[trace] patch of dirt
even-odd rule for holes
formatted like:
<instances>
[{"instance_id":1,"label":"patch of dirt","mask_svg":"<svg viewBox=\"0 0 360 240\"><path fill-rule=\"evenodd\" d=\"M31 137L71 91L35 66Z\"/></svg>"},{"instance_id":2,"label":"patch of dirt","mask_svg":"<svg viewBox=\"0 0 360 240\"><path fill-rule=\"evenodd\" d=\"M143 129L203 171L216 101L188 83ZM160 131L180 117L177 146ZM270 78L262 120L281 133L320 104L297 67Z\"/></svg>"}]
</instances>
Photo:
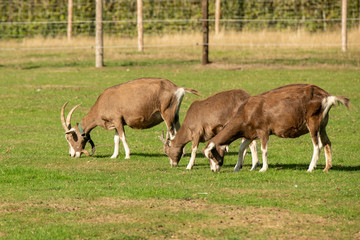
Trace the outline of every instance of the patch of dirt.
<instances>
[{"instance_id":1,"label":"patch of dirt","mask_svg":"<svg viewBox=\"0 0 360 240\"><path fill-rule=\"evenodd\" d=\"M338 224L338 220L312 214L305 214L274 207L257 207L217 204L207 202L203 199L173 200L159 199L131 200L105 197L91 201L87 201L72 199L64 199L56 201L33 203L6 203L0 204L0 213L7 214L19 214L30 217L26 221L42 221L41 214L35 218L31 217L35 210L39 212L60 213L64 217L68 213L76 212L76 217L71 218L67 221L85 224L117 224L119 233L132 235L136 229L136 235L156 240L163 232L167 238L182 239L207 239L211 236L216 236L220 239L228 235L238 234L240 238L260 238L264 237L272 239L328 239L347 238L360 239L360 232L352 236L345 235L341 230L345 225ZM355 226L354 222L349 224Z\"/></svg>"},{"instance_id":2,"label":"patch of dirt","mask_svg":"<svg viewBox=\"0 0 360 240\"><path fill-rule=\"evenodd\" d=\"M144 200L121 200L110 198L104 198L99 201L93 202L94 205L101 208L108 208L117 207L125 209L135 209L145 215L133 214L138 217L125 216L125 218L120 218L116 213L112 216L98 216L96 221L103 222L116 222L118 219L120 223L127 219L127 221L135 221L149 224L160 221L163 219L142 217L152 215L157 216L160 211L174 216L188 214L190 219L172 223L182 226L173 237L175 238L194 237L198 239L203 237L200 233L203 229L210 229L214 232L218 232L219 236L228 229L232 229L235 231L242 229L248 231L247 236L252 237L270 232L276 232L275 238L279 238L314 239L320 236L324 239L336 238L337 234L342 231L333 232L329 232L325 226L337 229L337 222L331 219L311 214L304 214L278 208L263 207L259 208L206 203L205 200L160 200L156 199ZM205 217L195 219L191 219L190 217L197 214ZM164 226L168 223L164 221Z\"/></svg>"},{"instance_id":3,"label":"patch of dirt","mask_svg":"<svg viewBox=\"0 0 360 240\"><path fill-rule=\"evenodd\" d=\"M81 89L79 88L81 87L70 85L54 85L49 84L45 85L21 85L22 87L36 89L50 89L61 90L69 88L73 88L77 90Z\"/></svg>"}]
</instances>

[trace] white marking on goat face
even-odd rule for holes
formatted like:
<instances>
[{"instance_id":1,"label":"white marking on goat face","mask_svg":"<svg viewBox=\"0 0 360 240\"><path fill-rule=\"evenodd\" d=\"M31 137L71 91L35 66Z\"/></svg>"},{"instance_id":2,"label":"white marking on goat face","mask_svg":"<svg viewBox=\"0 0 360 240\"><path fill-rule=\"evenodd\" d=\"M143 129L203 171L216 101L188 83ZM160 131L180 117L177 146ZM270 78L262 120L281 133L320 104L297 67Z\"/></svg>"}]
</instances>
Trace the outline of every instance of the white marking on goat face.
<instances>
[{"instance_id":1,"label":"white marking on goat face","mask_svg":"<svg viewBox=\"0 0 360 240\"><path fill-rule=\"evenodd\" d=\"M67 132L65 133L65 137L69 145L69 153L71 157L80 157L85 147L87 141L85 140L83 136L80 135L78 129L72 128Z\"/></svg>"},{"instance_id":2,"label":"white marking on goat face","mask_svg":"<svg viewBox=\"0 0 360 240\"><path fill-rule=\"evenodd\" d=\"M210 166L211 170L214 172L219 172L220 170L220 165L213 160L214 159L209 158Z\"/></svg>"},{"instance_id":3,"label":"white marking on goat face","mask_svg":"<svg viewBox=\"0 0 360 240\"><path fill-rule=\"evenodd\" d=\"M174 148L171 147L171 141L168 141L167 144L164 145L164 151L169 158L170 165L173 167L177 167L181 157L182 153L182 149Z\"/></svg>"},{"instance_id":4,"label":"white marking on goat face","mask_svg":"<svg viewBox=\"0 0 360 240\"><path fill-rule=\"evenodd\" d=\"M210 169L214 172L219 172L220 170L220 166L218 162L216 160L215 162L211 153L210 155L210 151L215 147L215 144L212 142L211 141L208 145L208 146L204 151L205 156L208 158L210 166Z\"/></svg>"},{"instance_id":5,"label":"white marking on goat face","mask_svg":"<svg viewBox=\"0 0 360 240\"><path fill-rule=\"evenodd\" d=\"M209 159L209 155L210 151L214 148L215 144L212 142L210 142L208 146L204 151L205 156Z\"/></svg>"},{"instance_id":6,"label":"white marking on goat face","mask_svg":"<svg viewBox=\"0 0 360 240\"><path fill-rule=\"evenodd\" d=\"M178 162L174 161L173 159L169 158L171 167L177 167L178 166Z\"/></svg>"},{"instance_id":7,"label":"white marking on goat face","mask_svg":"<svg viewBox=\"0 0 360 240\"><path fill-rule=\"evenodd\" d=\"M67 138L65 134L65 137L69 145L69 155L72 157L76 156L75 155L75 151L71 144Z\"/></svg>"}]
</instances>

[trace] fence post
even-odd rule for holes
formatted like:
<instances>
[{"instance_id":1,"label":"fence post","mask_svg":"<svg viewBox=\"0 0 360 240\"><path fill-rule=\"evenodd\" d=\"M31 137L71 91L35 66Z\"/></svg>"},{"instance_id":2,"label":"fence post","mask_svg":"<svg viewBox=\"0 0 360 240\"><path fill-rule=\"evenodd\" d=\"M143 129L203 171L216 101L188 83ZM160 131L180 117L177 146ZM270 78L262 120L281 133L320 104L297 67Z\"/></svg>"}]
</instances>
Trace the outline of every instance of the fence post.
<instances>
[{"instance_id":1,"label":"fence post","mask_svg":"<svg viewBox=\"0 0 360 240\"><path fill-rule=\"evenodd\" d=\"M218 35L220 30L220 10L221 0L216 0L215 7L215 35Z\"/></svg>"},{"instance_id":2,"label":"fence post","mask_svg":"<svg viewBox=\"0 0 360 240\"><path fill-rule=\"evenodd\" d=\"M138 51L142 52L143 50L144 45L143 38L143 1L141 0L137 0L137 19L138 37Z\"/></svg>"},{"instance_id":3,"label":"fence post","mask_svg":"<svg viewBox=\"0 0 360 240\"><path fill-rule=\"evenodd\" d=\"M70 41L72 37L72 27L73 11L73 0L68 0L68 18L67 33L67 37L68 41Z\"/></svg>"},{"instance_id":4,"label":"fence post","mask_svg":"<svg viewBox=\"0 0 360 240\"><path fill-rule=\"evenodd\" d=\"M95 53L96 57L95 62L96 68L99 68L104 66L103 61L103 36L102 17L103 12L102 7L102 0L96 0L96 38L95 42L96 44L95 49Z\"/></svg>"},{"instance_id":5,"label":"fence post","mask_svg":"<svg viewBox=\"0 0 360 240\"><path fill-rule=\"evenodd\" d=\"M205 65L209 63L209 56L208 58L209 50L209 31L208 12L208 0L203 0L201 1L202 5L202 24L203 40L202 59L202 65Z\"/></svg>"},{"instance_id":6,"label":"fence post","mask_svg":"<svg viewBox=\"0 0 360 240\"><path fill-rule=\"evenodd\" d=\"M347 0L342 0L342 20L341 27L342 45L342 50L344 53L347 49Z\"/></svg>"}]
</instances>

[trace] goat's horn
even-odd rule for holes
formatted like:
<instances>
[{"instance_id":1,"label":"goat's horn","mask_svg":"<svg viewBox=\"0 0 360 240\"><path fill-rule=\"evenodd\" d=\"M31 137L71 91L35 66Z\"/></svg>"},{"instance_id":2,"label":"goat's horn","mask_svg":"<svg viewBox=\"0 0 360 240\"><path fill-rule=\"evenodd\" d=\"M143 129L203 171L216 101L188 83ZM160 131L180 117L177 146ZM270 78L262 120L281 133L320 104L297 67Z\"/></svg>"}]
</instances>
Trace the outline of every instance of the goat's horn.
<instances>
[{"instance_id":1,"label":"goat's horn","mask_svg":"<svg viewBox=\"0 0 360 240\"><path fill-rule=\"evenodd\" d=\"M168 143L167 142L165 138L164 137L164 132L163 130L161 136L158 136L158 137L162 142L164 145Z\"/></svg>"},{"instance_id":2,"label":"goat's horn","mask_svg":"<svg viewBox=\"0 0 360 240\"><path fill-rule=\"evenodd\" d=\"M75 106L70 110L70 111L67 116L66 120L66 124L68 128L71 128L71 118L73 113L76 109L77 108L81 105L79 104Z\"/></svg>"},{"instance_id":3,"label":"goat's horn","mask_svg":"<svg viewBox=\"0 0 360 240\"><path fill-rule=\"evenodd\" d=\"M64 114L65 108L68 103L67 101L63 106L61 110L61 122L63 127L65 131L66 132L70 131L69 130L68 126L65 121L65 116Z\"/></svg>"}]
</instances>

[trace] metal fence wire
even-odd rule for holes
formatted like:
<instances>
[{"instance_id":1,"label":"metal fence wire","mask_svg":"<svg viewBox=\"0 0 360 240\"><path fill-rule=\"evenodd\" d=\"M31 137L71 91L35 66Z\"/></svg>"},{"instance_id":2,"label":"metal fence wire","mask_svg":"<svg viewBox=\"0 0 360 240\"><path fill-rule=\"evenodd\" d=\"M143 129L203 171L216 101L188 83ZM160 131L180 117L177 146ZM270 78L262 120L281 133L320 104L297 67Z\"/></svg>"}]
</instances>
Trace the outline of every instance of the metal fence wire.
<instances>
[{"instance_id":1,"label":"metal fence wire","mask_svg":"<svg viewBox=\"0 0 360 240\"><path fill-rule=\"evenodd\" d=\"M221 10L220 27L222 31L238 31L249 30L253 31L266 29L273 30L294 30L303 29L308 32L331 31L340 28L341 22L341 0L228 0L221 0ZM0 0L1 19L0 24L0 39L18 39L37 36L48 37L66 36L67 28L68 0ZM201 30L201 0L143 0L143 11L144 33L148 35L157 35L184 32L192 32ZM103 0L103 30L106 35L125 37L133 37L137 35L136 24L136 0ZM95 36L95 0L73 0L73 15L72 32L73 36ZM359 28L360 1L348 1L348 29ZM209 11L210 31L214 31L215 0L209 0Z\"/></svg>"}]
</instances>

